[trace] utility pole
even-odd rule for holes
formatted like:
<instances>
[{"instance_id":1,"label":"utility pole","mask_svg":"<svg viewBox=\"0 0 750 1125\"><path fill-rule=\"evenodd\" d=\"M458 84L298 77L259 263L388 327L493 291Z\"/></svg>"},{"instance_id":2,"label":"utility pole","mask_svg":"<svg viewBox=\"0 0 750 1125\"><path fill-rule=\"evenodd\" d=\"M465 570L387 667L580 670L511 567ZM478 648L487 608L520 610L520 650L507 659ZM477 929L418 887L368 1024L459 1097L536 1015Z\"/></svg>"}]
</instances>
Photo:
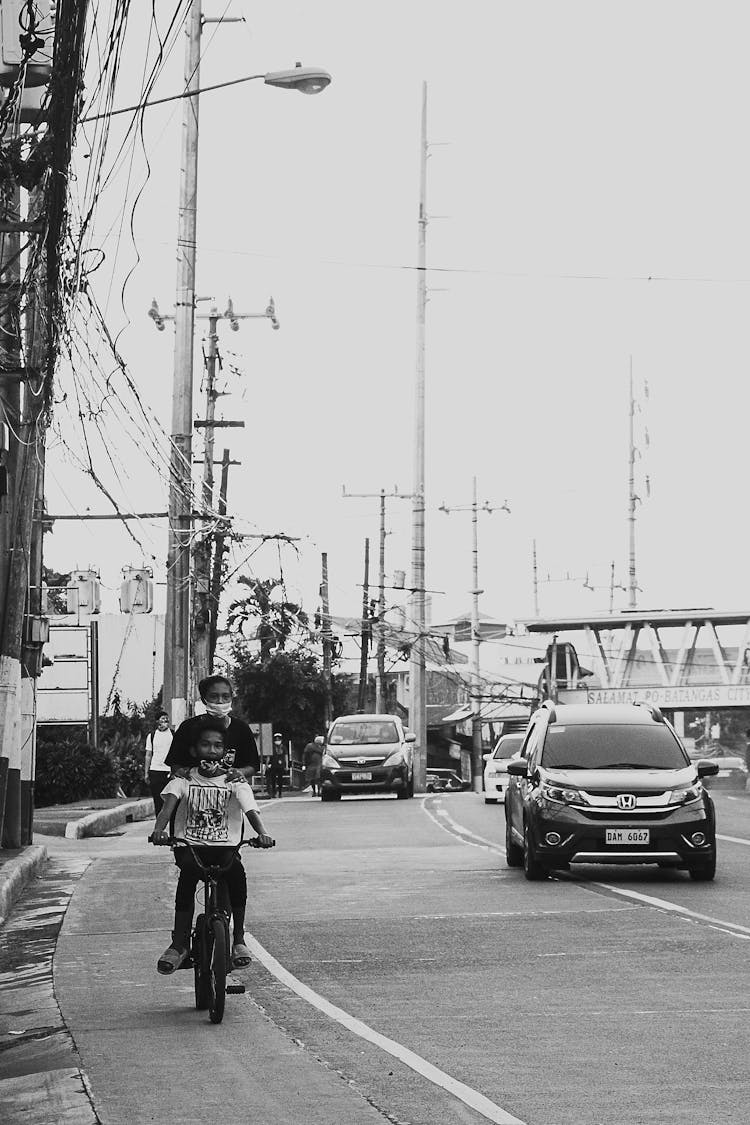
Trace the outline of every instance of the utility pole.
<instances>
[{"instance_id":1,"label":"utility pole","mask_svg":"<svg viewBox=\"0 0 750 1125\"><path fill-rule=\"evenodd\" d=\"M414 752L414 792L425 792L426 786L427 738L426 703L425 648L426 617L425 612L426 563L425 554L425 340L426 318L426 233L427 223L426 198L426 174L428 150L427 133L427 84L423 82L422 95L417 262L417 311L415 393L415 447L412 519L412 589L411 614L415 636L410 651L409 682L410 686L409 725L416 737Z\"/></svg>"},{"instance_id":2,"label":"utility pole","mask_svg":"<svg viewBox=\"0 0 750 1125\"><path fill-rule=\"evenodd\" d=\"M332 697L332 675L331 671L332 659L332 645L328 574L328 559L327 552L322 552L322 573L320 591L321 602L323 657L323 672L325 691L325 699L324 722L327 731L333 716Z\"/></svg>"},{"instance_id":3,"label":"utility pole","mask_svg":"<svg viewBox=\"0 0 750 1125\"><path fill-rule=\"evenodd\" d=\"M411 494L401 492L394 485L394 491L388 493L383 489L378 493L350 493L344 485L341 492L345 498L380 498L380 541L379 564L379 589L377 635L377 666L376 713L385 713L387 694L385 676L385 637L386 633L385 612L385 553L386 525L386 498L411 499Z\"/></svg>"},{"instance_id":4,"label":"utility pole","mask_svg":"<svg viewBox=\"0 0 750 1125\"><path fill-rule=\"evenodd\" d=\"M472 723L472 787L475 792L481 792L483 784L483 751L481 705L482 700L480 666L480 651L481 635L479 613L479 597L484 591L479 588L478 545L478 520L477 481L475 476L473 481L471 505L447 507L444 502L439 510L449 514L454 511L472 511L472 612L471 616L472 636L471 693ZM488 513L498 510L485 501L481 510ZM498 509L510 513L507 501Z\"/></svg>"},{"instance_id":5,"label":"utility pole","mask_svg":"<svg viewBox=\"0 0 750 1125\"><path fill-rule=\"evenodd\" d=\"M193 575L194 604L189 633L190 671L190 696L196 698L197 684L210 673L215 645L219 587L212 585L212 538L214 478L213 465L214 431L218 428L244 428L244 421L216 420L216 368L220 358L218 346L218 324L220 320L228 320L233 331L239 331L239 320L256 319L269 319L274 329L280 328L272 296L264 311L259 313L237 313L230 297L226 309L222 314L214 304L206 315L193 311L193 325L196 320L208 320L208 345L205 362L206 372L206 418L192 423L193 428L205 430L201 504L203 523L203 532L195 547ZM159 331L163 331L166 321L175 320L176 332L179 321L178 310L173 314L162 313L155 298L147 312ZM193 304L207 298L197 298L193 292ZM168 655L165 650L165 668Z\"/></svg>"},{"instance_id":6,"label":"utility pole","mask_svg":"<svg viewBox=\"0 0 750 1125\"><path fill-rule=\"evenodd\" d=\"M358 711L361 713L365 711L367 694L367 674L370 627L369 614L369 538L365 538L365 545L363 593L361 631L361 650L360 673L358 696Z\"/></svg>"},{"instance_id":7,"label":"utility pole","mask_svg":"<svg viewBox=\"0 0 750 1125\"><path fill-rule=\"evenodd\" d=\"M190 662L190 550L192 495L192 434L197 194L200 57L202 22L201 0L192 0L186 23L187 33L184 76L188 96L184 99L177 249L177 277L175 311L175 340L172 409L172 439L169 496L169 539L167 563L163 704L174 728L187 717Z\"/></svg>"},{"instance_id":8,"label":"utility pole","mask_svg":"<svg viewBox=\"0 0 750 1125\"><path fill-rule=\"evenodd\" d=\"M628 582L629 608L636 609L637 603L636 553L635 536L636 506L638 499L635 490L635 460L636 454L634 436L634 418L635 406L633 386L632 355L630 359L629 384L629 504L628 509L629 531L629 557Z\"/></svg>"},{"instance_id":9,"label":"utility pole","mask_svg":"<svg viewBox=\"0 0 750 1125\"><path fill-rule=\"evenodd\" d=\"M225 448L222 456L218 511L219 520L214 541L214 551L212 563L212 570L210 600L209 649L209 674L213 671L214 659L218 636L218 611L221 591L223 563L225 550L225 520L227 509L228 475L230 466L238 466L242 462L230 460L229 450Z\"/></svg>"},{"instance_id":10,"label":"utility pole","mask_svg":"<svg viewBox=\"0 0 750 1125\"><path fill-rule=\"evenodd\" d=\"M538 577L537 560L537 546L535 538L532 545L532 560L533 582L533 599L534 613L535 619L539 617Z\"/></svg>"}]
</instances>

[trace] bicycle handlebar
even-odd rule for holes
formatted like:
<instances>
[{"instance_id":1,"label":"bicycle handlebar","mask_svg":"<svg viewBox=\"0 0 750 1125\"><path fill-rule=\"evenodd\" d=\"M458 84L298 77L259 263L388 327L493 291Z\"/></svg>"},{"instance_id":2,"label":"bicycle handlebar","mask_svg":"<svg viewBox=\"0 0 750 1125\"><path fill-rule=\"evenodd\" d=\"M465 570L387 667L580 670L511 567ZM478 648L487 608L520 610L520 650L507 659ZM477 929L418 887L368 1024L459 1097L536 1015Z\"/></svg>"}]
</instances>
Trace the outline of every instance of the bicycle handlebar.
<instances>
[{"instance_id":1,"label":"bicycle handlebar","mask_svg":"<svg viewBox=\"0 0 750 1125\"><path fill-rule=\"evenodd\" d=\"M150 842L156 846L171 846L175 845L186 846L189 850L194 861L200 870L202 874L213 874L217 875L226 874L237 856L242 847L263 848L258 836L240 841L237 845L225 845L232 850L232 855L223 864L205 864L197 854L195 849L202 846L198 844L194 844L184 838L172 837L160 837L155 839L152 833L149 837ZM276 842L272 837L270 847L275 847Z\"/></svg>"}]
</instances>

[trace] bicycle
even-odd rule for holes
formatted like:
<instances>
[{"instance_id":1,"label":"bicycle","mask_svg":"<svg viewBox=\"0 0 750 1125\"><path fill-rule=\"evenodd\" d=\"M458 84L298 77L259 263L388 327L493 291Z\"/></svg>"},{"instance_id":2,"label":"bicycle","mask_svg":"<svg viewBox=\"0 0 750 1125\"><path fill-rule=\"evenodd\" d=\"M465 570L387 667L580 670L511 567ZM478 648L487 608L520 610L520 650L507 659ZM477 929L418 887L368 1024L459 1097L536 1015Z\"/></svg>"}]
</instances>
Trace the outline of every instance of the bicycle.
<instances>
[{"instance_id":1,"label":"bicycle","mask_svg":"<svg viewBox=\"0 0 750 1125\"><path fill-rule=\"evenodd\" d=\"M205 864L196 853L196 847L184 838L171 837L163 839L163 844L186 846L190 851L204 885L204 911L198 915L192 930L189 955L181 967L194 969L195 1005L197 1010L208 1010L211 1022L218 1025L223 1019L226 993L245 993L244 984L226 985L230 943L230 915L226 886L223 879L244 846L259 847L257 837L245 840L232 847L231 857L221 864Z\"/></svg>"}]
</instances>

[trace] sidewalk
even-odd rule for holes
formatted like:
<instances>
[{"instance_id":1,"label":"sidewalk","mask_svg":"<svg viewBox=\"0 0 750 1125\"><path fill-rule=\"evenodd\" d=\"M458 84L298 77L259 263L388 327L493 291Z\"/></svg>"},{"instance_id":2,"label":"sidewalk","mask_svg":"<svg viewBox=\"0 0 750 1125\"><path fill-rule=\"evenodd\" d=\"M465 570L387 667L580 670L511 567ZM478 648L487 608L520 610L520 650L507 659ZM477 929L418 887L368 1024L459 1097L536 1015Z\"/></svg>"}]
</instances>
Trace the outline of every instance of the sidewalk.
<instances>
[{"instance_id":1,"label":"sidewalk","mask_svg":"<svg viewBox=\"0 0 750 1125\"><path fill-rule=\"evenodd\" d=\"M34 832L46 836L57 836L74 839L109 835L120 826L155 817L152 798L121 798L88 799L68 804L34 809ZM42 874L47 860L47 850L45 846L34 845L21 849L0 849L0 927L29 882ZM284 800L304 796L307 791L291 790L285 793ZM255 795L260 800L273 800L260 792Z\"/></svg>"},{"instance_id":2,"label":"sidewalk","mask_svg":"<svg viewBox=\"0 0 750 1125\"><path fill-rule=\"evenodd\" d=\"M83 801L34 810L34 832L47 836L59 836L71 839L108 835L118 826L154 817L152 799L109 798ZM0 926L6 920L14 904L31 881L43 874L47 859L47 848L41 844L19 849L0 849Z\"/></svg>"}]
</instances>

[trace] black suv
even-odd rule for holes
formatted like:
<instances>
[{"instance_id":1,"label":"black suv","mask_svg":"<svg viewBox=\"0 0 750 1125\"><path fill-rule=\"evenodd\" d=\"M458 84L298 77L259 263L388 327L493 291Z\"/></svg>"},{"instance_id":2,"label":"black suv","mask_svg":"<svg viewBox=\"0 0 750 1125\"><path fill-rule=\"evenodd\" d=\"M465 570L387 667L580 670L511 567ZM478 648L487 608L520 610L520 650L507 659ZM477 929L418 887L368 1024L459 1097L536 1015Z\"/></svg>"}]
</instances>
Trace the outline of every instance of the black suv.
<instances>
[{"instance_id":1,"label":"black suv","mask_svg":"<svg viewBox=\"0 0 750 1125\"><path fill-rule=\"evenodd\" d=\"M532 715L521 749L521 758L508 762L509 785L505 800L507 865L523 868L528 880L544 878L552 869L566 869L571 864L656 864L687 869L694 880L713 880L716 864L715 817L713 802L699 779L717 773L718 765L707 761L691 762L674 729L656 708L640 704L554 705L548 700Z\"/></svg>"}]
</instances>

